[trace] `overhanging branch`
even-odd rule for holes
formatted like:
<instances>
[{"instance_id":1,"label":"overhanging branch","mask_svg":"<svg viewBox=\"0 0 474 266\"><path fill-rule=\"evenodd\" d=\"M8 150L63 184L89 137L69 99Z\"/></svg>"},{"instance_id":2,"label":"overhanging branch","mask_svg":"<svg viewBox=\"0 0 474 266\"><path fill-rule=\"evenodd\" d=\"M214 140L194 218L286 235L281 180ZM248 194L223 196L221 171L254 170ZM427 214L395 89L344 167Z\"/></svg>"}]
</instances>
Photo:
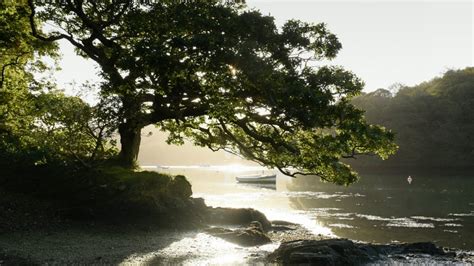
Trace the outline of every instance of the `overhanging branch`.
<instances>
[{"instance_id":1,"label":"overhanging branch","mask_svg":"<svg viewBox=\"0 0 474 266\"><path fill-rule=\"evenodd\" d=\"M32 32L32 35L36 38L43 41L48 42L53 42L67 37L68 36L60 33L59 34L47 37L40 35L36 27L35 18L36 11L35 6L33 2L33 0L28 0L28 5L30 9L31 12L29 16L30 27Z\"/></svg>"}]
</instances>

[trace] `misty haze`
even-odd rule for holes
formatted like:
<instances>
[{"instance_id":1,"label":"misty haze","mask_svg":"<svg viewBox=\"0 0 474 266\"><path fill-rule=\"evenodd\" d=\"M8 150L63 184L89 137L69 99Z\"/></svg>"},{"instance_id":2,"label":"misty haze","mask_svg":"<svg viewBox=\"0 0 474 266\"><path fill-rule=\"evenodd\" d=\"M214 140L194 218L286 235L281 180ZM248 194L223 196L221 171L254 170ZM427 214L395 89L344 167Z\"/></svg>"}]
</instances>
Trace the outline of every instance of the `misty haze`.
<instances>
[{"instance_id":1,"label":"misty haze","mask_svg":"<svg viewBox=\"0 0 474 266\"><path fill-rule=\"evenodd\" d=\"M449 1L394 1L390 0L302 1L142 1L122 0L72 1L0 1L0 265L380 265L474 265L474 4L471 0Z\"/></svg>"}]
</instances>

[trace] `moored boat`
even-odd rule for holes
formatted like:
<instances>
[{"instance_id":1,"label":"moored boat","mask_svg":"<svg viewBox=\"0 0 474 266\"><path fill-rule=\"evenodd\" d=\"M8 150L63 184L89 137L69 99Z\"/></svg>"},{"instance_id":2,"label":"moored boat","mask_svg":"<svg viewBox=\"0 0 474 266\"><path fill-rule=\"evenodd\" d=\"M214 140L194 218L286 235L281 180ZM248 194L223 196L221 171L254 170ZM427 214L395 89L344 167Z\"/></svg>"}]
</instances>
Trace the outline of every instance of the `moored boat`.
<instances>
[{"instance_id":1,"label":"moored boat","mask_svg":"<svg viewBox=\"0 0 474 266\"><path fill-rule=\"evenodd\" d=\"M276 176L275 174L272 174L268 175L255 175L237 176L236 178L237 182L242 183L248 183L271 184L275 184L276 182Z\"/></svg>"}]
</instances>

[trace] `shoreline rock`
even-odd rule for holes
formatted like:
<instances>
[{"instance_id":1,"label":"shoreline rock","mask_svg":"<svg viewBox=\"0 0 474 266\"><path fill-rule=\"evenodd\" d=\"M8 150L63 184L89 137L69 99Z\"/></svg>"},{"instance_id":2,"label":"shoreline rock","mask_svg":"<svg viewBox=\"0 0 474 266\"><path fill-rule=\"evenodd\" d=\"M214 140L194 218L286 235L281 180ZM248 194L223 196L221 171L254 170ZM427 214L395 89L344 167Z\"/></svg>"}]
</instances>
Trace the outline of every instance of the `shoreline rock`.
<instances>
[{"instance_id":1,"label":"shoreline rock","mask_svg":"<svg viewBox=\"0 0 474 266\"><path fill-rule=\"evenodd\" d=\"M357 243L347 239L327 239L323 240L299 240L284 242L272 253L267 256L267 261L271 263L294 264L336 265L357 265L369 263L403 263L412 262L428 264L439 263L452 263L456 262L465 263L474 263L474 257L459 251L445 249L437 246L433 243L429 242L408 243L398 244L377 244Z\"/></svg>"},{"instance_id":2,"label":"shoreline rock","mask_svg":"<svg viewBox=\"0 0 474 266\"><path fill-rule=\"evenodd\" d=\"M221 238L229 242L237 244L246 247L262 245L267 244L273 241L266 235L260 222L256 221L252 221L248 227L235 229L233 230L220 227L214 227L204 230L213 236Z\"/></svg>"},{"instance_id":3,"label":"shoreline rock","mask_svg":"<svg viewBox=\"0 0 474 266\"><path fill-rule=\"evenodd\" d=\"M233 208L211 207L207 207L207 223L211 225L234 225L245 226L255 221L260 223L264 232L268 232L272 228L272 224L266 217L263 213L254 209L248 208Z\"/></svg>"}]
</instances>

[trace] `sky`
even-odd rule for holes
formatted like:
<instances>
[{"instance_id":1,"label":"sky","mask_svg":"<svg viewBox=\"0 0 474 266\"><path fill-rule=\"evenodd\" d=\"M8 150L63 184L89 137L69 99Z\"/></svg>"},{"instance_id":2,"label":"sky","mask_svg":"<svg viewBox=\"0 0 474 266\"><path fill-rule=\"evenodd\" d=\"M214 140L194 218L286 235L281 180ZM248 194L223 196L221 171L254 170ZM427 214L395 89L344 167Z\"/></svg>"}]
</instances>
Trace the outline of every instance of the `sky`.
<instances>
[{"instance_id":1,"label":"sky","mask_svg":"<svg viewBox=\"0 0 474 266\"><path fill-rule=\"evenodd\" d=\"M340 65L352 71L364 80L366 84L365 90L370 91L380 88L386 88L396 82L411 86L430 79L443 73L450 68L462 68L474 65L474 35L473 31L474 17L474 6L473 1L390 1L385 0L371 1L341 1L337 0L329 1L274 1L248 0L247 5L256 7L264 14L272 14L276 19L277 25L282 25L286 20L294 18L304 21L317 23L324 22L331 31L337 35L343 47L333 64Z\"/></svg>"},{"instance_id":2,"label":"sky","mask_svg":"<svg viewBox=\"0 0 474 266\"><path fill-rule=\"evenodd\" d=\"M318 0L294 1L247 0L247 6L260 10L264 14L274 16L276 24L281 27L287 19L298 19L303 21L317 23L324 22L331 31L337 35L343 46L337 58L328 64L340 65L353 72L365 81L365 91L372 91L379 88L386 88L395 83L400 83L410 86L415 85L440 75L449 69L458 69L474 65L474 34L473 30L474 18L474 5L472 0L454 1L430 1L426 0L410 1L403 0L397 1L380 0L376 1L346 0L322 1ZM71 83L75 82L76 91L85 80L93 83L97 81L95 63L76 56L72 47L64 41L60 44L63 58L60 64L63 70L56 74L57 80L67 91L71 91Z\"/></svg>"},{"instance_id":3,"label":"sky","mask_svg":"<svg viewBox=\"0 0 474 266\"><path fill-rule=\"evenodd\" d=\"M331 31L337 35L343 47L336 59L328 64L340 65L353 72L366 82L365 91L372 91L379 88L386 88L395 83L401 83L410 86L429 80L451 68L458 69L474 65L474 35L473 31L474 19L474 1L390 1L386 0L370 1L351 0L313 1L291 1L247 0L247 5L260 10L263 14L275 16L275 21L280 27L287 19L298 19L303 21L317 23L324 22ZM152 127L147 127L144 132L153 131L153 136L143 138L140 150L139 161L142 165L153 164L171 165L248 163L223 152L213 153L209 150L195 147L188 143L180 147L170 146L164 143L165 134ZM58 83L71 93L75 94L81 83L88 81L92 83L97 82L95 63L76 56L72 47L63 41L60 45L64 57L60 63L63 70L55 74ZM70 83L76 82L74 93Z\"/></svg>"}]
</instances>

